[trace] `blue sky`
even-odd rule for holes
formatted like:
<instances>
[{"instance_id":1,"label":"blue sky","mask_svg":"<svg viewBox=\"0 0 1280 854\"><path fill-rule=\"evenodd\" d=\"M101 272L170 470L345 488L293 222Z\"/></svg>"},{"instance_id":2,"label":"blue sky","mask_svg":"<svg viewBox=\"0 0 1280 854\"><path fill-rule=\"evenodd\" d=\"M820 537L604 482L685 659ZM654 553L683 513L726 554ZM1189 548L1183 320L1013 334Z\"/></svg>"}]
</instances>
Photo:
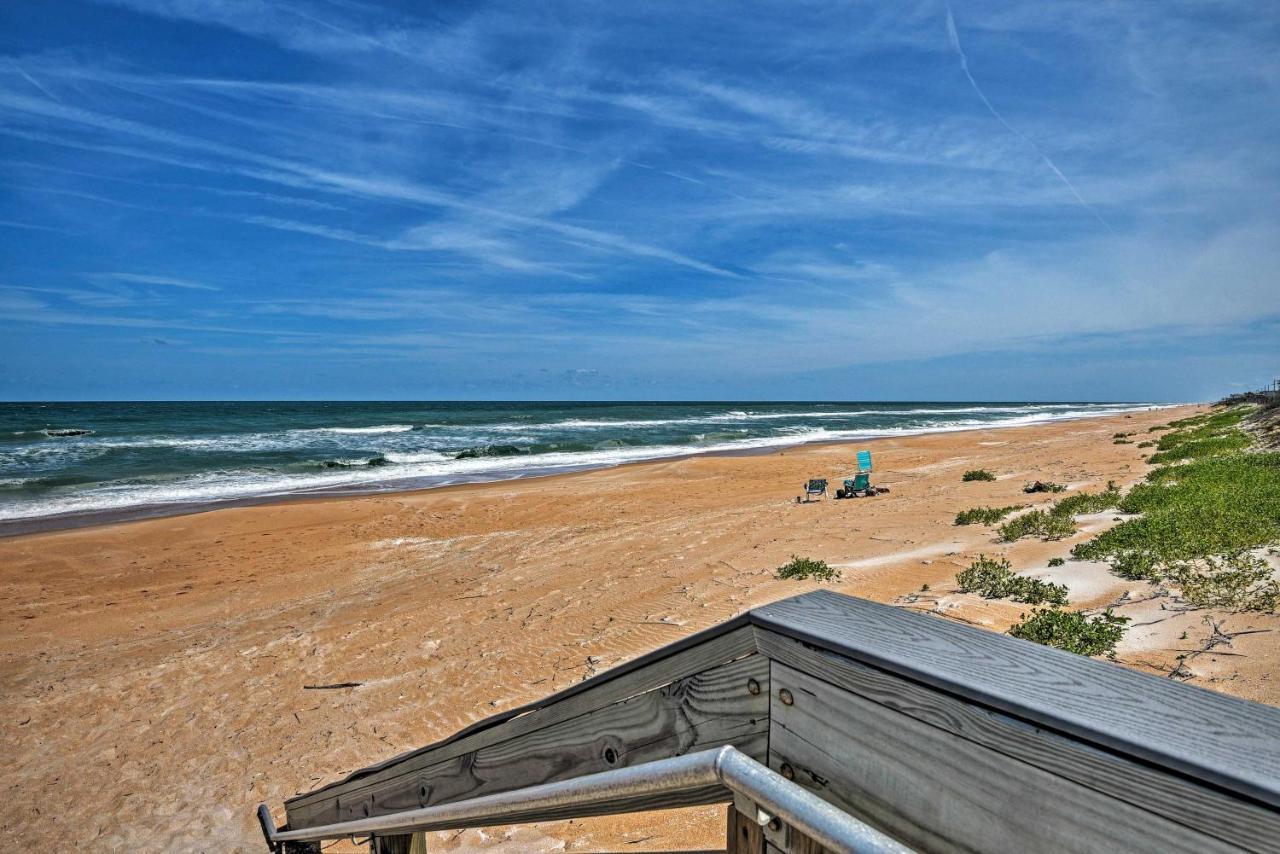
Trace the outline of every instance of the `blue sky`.
<instances>
[{"instance_id":1,"label":"blue sky","mask_svg":"<svg viewBox=\"0 0 1280 854\"><path fill-rule=\"evenodd\" d=\"M1280 5L1254 2L998 3L415 3L387 7L348 0L133 0L93 3L8 0L0 11L0 398L1201 399L1271 380L1280 361Z\"/></svg>"}]
</instances>

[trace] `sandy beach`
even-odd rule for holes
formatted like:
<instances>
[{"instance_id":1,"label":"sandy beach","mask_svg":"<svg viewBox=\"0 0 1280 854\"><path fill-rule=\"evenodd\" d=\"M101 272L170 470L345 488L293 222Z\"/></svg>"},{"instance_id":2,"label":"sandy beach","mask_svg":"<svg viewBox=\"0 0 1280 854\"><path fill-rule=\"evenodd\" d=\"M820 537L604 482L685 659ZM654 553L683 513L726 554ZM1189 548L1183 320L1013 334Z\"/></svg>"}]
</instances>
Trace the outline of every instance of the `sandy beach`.
<instances>
[{"instance_id":1,"label":"sandy beach","mask_svg":"<svg viewBox=\"0 0 1280 854\"><path fill-rule=\"evenodd\" d=\"M833 590L1005 630L1027 606L957 593L953 575L980 553L1006 555L1019 571L1067 584L1074 608L1115 604L1133 622L1117 653L1122 665L1167 675L1183 653L1194 684L1269 703L1280 701L1275 649L1268 632L1242 635L1197 654L1212 637L1280 625L1276 616L1169 610L1145 582L1124 582L1099 565L1071 561L1050 570L1048 560L1114 522L1110 512L1083 518L1074 539L997 544L991 527L952 525L955 512L972 506L1049 502L1053 496L1023 496L1022 484L1037 477L1091 490L1139 481L1148 469L1136 444L1112 444L1117 431L1142 431L1197 410L1181 407L1093 419L872 441L878 482L892 491L876 498L796 504L805 478L847 474L853 450L849 444L803 446L757 456L705 456L534 479L376 496L291 502L0 539L0 680L8 712L0 722L5 771L4 838L41 850L262 851L251 811L264 800L278 812L283 799L448 734L477 719L532 700L743 611L818 586L773 578L773 570L794 554L827 560L844 574ZM722 845L722 807L438 836L432 850L465 850L497 844L512 850L645 851ZM998 475L995 482L961 483L963 470L982 467Z\"/></svg>"}]
</instances>

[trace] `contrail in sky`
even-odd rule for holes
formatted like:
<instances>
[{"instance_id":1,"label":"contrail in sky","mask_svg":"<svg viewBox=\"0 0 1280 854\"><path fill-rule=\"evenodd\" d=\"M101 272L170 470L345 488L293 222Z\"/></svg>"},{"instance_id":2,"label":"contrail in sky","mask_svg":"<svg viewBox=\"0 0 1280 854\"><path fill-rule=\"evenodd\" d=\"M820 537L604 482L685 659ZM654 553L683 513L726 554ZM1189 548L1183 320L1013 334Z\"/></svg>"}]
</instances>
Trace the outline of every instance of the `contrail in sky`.
<instances>
[{"instance_id":1,"label":"contrail in sky","mask_svg":"<svg viewBox=\"0 0 1280 854\"><path fill-rule=\"evenodd\" d=\"M13 70L46 96L58 103L62 103L60 98L47 88L38 80L34 77L26 72L17 62L10 58L9 63Z\"/></svg>"},{"instance_id":2,"label":"contrail in sky","mask_svg":"<svg viewBox=\"0 0 1280 854\"><path fill-rule=\"evenodd\" d=\"M1009 124L991 103L978 84L969 69L967 58L961 46L951 7L948 3L946 7L947 17L947 27L950 44L958 56L961 68L971 86L993 117L1007 130L1034 150L1048 167L1061 181L1081 206L1085 209L1106 228L1114 233L1114 229L1088 204L1065 174L1061 171L1047 154L1032 140Z\"/></svg>"}]
</instances>

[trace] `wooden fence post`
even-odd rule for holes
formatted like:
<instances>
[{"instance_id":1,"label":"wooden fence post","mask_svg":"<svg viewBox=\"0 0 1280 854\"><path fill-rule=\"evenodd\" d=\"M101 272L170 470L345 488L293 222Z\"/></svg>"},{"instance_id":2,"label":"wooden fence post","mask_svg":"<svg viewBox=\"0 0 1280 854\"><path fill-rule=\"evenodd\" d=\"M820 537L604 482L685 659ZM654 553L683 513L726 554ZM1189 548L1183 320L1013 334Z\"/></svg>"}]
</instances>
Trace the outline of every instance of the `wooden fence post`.
<instances>
[{"instance_id":1,"label":"wooden fence post","mask_svg":"<svg viewBox=\"0 0 1280 854\"><path fill-rule=\"evenodd\" d=\"M727 810L726 854L765 854L765 839L762 828L748 815L737 810L734 804L730 803Z\"/></svg>"},{"instance_id":2,"label":"wooden fence post","mask_svg":"<svg viewBox=\"0 0 1280 854\"><path fill-rule=\"evenodd\" d=\"M410 854L414 834L400 834L373 838L371 846L371 854Z\"/></svg>"}]
</instances>

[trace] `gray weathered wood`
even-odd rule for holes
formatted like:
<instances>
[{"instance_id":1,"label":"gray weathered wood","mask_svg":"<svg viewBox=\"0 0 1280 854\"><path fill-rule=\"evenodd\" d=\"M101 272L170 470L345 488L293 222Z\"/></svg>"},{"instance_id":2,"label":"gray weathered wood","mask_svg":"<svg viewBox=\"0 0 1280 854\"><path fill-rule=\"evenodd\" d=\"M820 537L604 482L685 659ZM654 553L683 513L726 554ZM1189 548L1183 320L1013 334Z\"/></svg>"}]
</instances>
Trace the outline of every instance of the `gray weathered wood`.
<instances>
[{"instance_id":1,"label":"gray weathered wood","mask_svg":"<svg viewBox=\"0 0 1280 854\"><path fill-rule=\"evenodd\" d=\"M763 762L767 754L769 666L764 657L752 655L687 677L601 709L401 775L380 778L331 800L292 807L290 827L305 827L442 804L635 764L729 744ZM748 689L754 680L756 694Z\"/></svg>"},{"instance_id":2,"label":"gray weathered wood","mask_svg":"<svg viewBox=\"0 0 1280 854\"><path fill-rule=\"evenodd\" d=\"M362 791L387 779L418 774L430 766L573 718L755 652L754 636L744 617L703 632L601 674L543 700L482 721L442 741L360 770L343 780L290 799L285 804L290 826L300 828L323 823L312 818L335 812L334 806L325 804L360 800Z\"/></svg>"},{"instance_id":3,"label":"gray weathered wood","mask_svg":"<svg viewBox=\"0 0 1280 854\"><path fill-rule=\"evenodd\" d=\"M357 772L345 780L287 801L288 825L298 828L459 800L729 743L758 758L811 764L797 780L904 841L933 850L1014 849L1096 850L1123 845L1167 850L1280 849L1280 711L944 620L821 591L779 602L640 658L541 701L478 723L443 741ZM728 800L727 790L714 786L692 794L645 795L583 811L570 808L504 817L504 823L657 809ZM771 671L821 686L816 699L779 711ZM764 842L786 851L804 843L766 829ZM745 690L748 678L756 679L759 695Z\"/></svg>"},{"instance_id":4,"label":"gray weathered wood","mask_svg":"<svg viewBox=\"0 0 1280 854\"><path fill-rule=\"evenodd\" d=\"M910 846L930 852L1091 852L1141 850L1169 852L1224 852L1237 850L1231 845L983 746L776 662L772 665L774 701L771 708L770 766L781 773L784 762L792 767L795 781ZM795 701L789 705L780 700L782 690L788 690Z\"/></svg>"},{"instance_id":5,"label":"gray weathered wood","mask_svg":"<svg viewBox=\"0 0 1280 854\"><path fill-rule=\"evenodd\" d=\"M1176 771L1280 808L1280 710L956 623L821 590L750 611L752 624L876 667L1118 753Z\"/></svg>"},{"instance_id":6,"label":"gray weathered wood","mask_svg":"<svg viewBox=\"0 0 1280 854\"><path fill-rule=\"evenodd\" d=\"M1262 850L1263 843L1280 841L1280 811L1196 780L1120 756L884 671L761 629L757 639L762 655L964 738L1178 822L1223 838L1245 849Z\"/></svg>"}]
</instances>

